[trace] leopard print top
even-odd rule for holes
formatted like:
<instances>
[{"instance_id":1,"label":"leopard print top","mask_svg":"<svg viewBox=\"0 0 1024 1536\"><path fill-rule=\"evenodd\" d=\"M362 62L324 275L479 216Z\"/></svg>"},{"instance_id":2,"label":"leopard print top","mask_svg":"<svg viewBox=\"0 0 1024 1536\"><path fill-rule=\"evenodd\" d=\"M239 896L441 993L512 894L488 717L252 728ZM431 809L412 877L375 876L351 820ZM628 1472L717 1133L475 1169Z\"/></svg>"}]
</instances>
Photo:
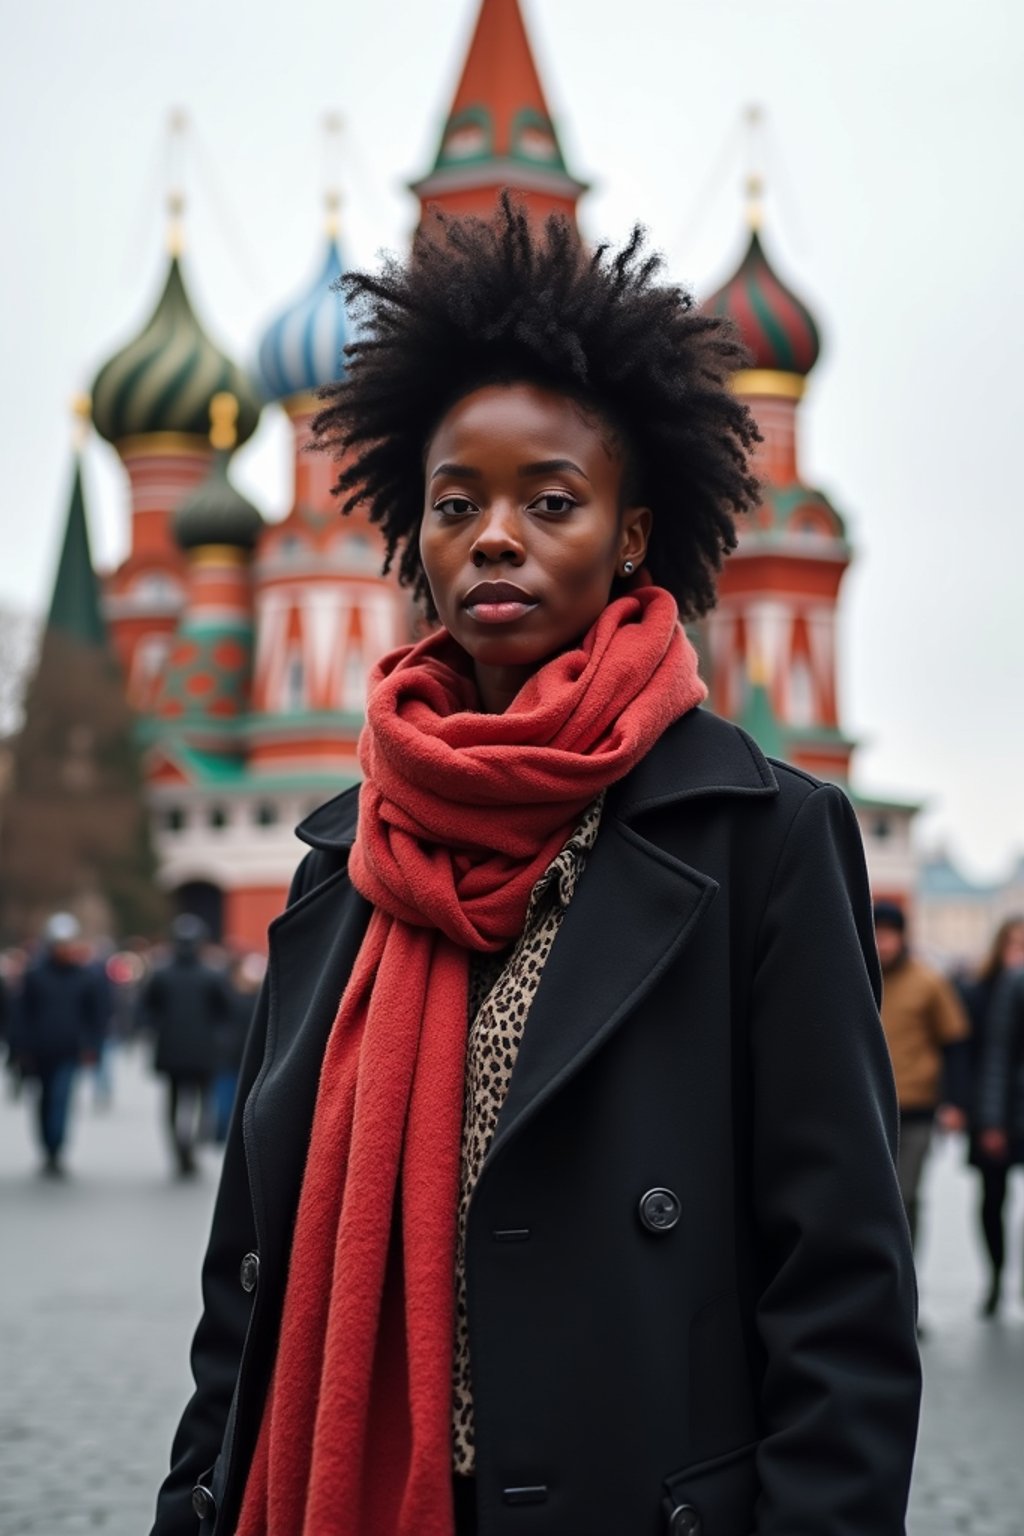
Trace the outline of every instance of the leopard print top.
<instances>
[{"instance_id":1,"label":"leopard print top","mask_svg":"<svg viewBox=\"0 0 1024 1536\"><path fill-rule=\"evenodd\" d=\"M573 834L533 888L522 934L512 948L496 955L474 955L470 966L469 1019L465 1081L456 1267L456 1310L453 1377L453 1468L458 1474L471 1475L475 1464L474 1429L465 1280L465 1231L470 1199L491 1142L507 1092L530 1006L539 986L542 971L597 835L604 799L603 793L590 806Z\"/></svg>"}]
</instances>

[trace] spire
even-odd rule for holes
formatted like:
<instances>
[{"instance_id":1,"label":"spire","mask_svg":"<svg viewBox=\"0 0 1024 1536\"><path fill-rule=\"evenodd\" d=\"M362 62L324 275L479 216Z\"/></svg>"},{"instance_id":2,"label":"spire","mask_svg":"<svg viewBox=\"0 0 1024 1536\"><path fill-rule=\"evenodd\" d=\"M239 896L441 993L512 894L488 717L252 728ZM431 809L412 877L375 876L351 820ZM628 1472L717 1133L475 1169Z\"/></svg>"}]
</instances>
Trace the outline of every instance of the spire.
<instances>
[{"instance_id":1,"label":"spire","mask_svg":"<svg viewBox=\"0 0 1024 1536\"><path fill-rule=\"evenodd\" d=\"M50 609L33 676L26 694L23 726L13 744L11 774L0 831L0 942L25 941L49 911L83 906L101 915L97 921L111 933L157 933L164 922L164 899L154 881L155 868L141 788L137 745L121 672L106 639L98 586L90 555L78 441L64 537Z\"/></svg>"},{"instance_id":2,"label":"spire","mask_svg":"<svg viewBox=\"0 0 1024 1536\"><path fill-rule=\"evenodd\" d=\"M760 105L751 103L746 110L745 117L747 132L748 169L745 184L747 226L752 233L761 231L763 220L764 177L761 167L763 159L763 131L764 113Z\"/></svg>"},{"instance_id":3,"label":"spire","mask_svg":"<svg viewBox=\"0 0 1024 1536\"><path fill-rule=\"evenodd\" d=\"M71 492L63 540L47 623L47 628L59 630L80 642L99 647L106 644L106 630L101 610L99 588L91 557L81 470L80 443L76 442ZM81 405L76 402L76 411L81 417Z\"/></svg>"},{"instance_id":4,"label":"spire","mask_svg":"<svg viewBox=\"0 0 1024 1536\"><path fill-rule=\"evenodd\" d=\"M184 178L185 140L189 124L187 115L180 107L171 111L168 121L167 152L167 192L166 196L167 224L166 245L168 253L173 259L180 258L184 249L184 234L183 230L185 206Z\"/></svg>"},{"instance_id":5,"label":"spire","mask_svg":"<svg viewBox=\"0 0 1024 1536\"><path fill-rule=\"evenodd\" d=\"M576 204L587 185L573 177L567 169L538 72L518 0L481 0L474 32L432 170L412 187L424 207L433 202L453 213L489 213L500 189L507 186L524 196L539 217L556 210L574 217Z\"/></svg>"},{"instance_id":6,"label":"spire","mask_svg":"<svg viewBox=\"0 0 1024 1536\"><path fill-rule=\"evenodd\" d=\"M325 178L324 204L325 208L325 230L329 244L338 242L341 224L340 213L342 201L339 172L344 125L341 115L335 112L326 113L323 121Z\"/></svg>"}]
</instances>

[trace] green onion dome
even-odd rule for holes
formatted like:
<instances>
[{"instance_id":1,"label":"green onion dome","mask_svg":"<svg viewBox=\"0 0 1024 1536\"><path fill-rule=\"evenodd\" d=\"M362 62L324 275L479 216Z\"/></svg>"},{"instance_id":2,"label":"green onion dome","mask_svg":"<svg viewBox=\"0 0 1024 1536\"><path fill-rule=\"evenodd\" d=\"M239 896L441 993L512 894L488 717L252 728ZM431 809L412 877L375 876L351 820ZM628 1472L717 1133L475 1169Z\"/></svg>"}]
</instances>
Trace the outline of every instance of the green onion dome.
<instances>
[{"instance_id":1,"label":"green onion dome","mask_svg":"<svg viewBox=\"0 0 1024 1536\"><path fill-rule=\"evenodd\" d=\"M231 546L249 551L255 547L265 524L260 512L231 482L228 471L233 445L238 406L233 396L225 392L215 396L209 405L212 424L210 438L215 450L209 471L199 486L180 503L174 513L173 526L176 541L184 551L214 545Z\"/></svg>"},{"instance_id":2,"label":"green onion dome","mask_svg":"<svg viewBox=\"0 0 1024 1536\"><path fill-rule=\"evenodd\" d=\"M171 260L164 288L153 314L139 334L101 368L92 387L92 413L95 426L102 436L114 444L132 436L165 433L207 437L210 402L217 393L230 392L238 402L237 442L247 441L257 426L262 403L257 388L243 370L217 348L204 331L194 313L176 254Z\"/></svg>"},{"instance_id":3,"label":"green onion dome","mask_svg":"<svg viewBox=\"0 0 1024 1536\"><path fill-rule=\"evenodd\" d=\"M777 277L766 256L757 229L753 228L745 256L735 274L702 305L706 314L732 319L752 357L749 368L806 376L817 361L820 351L820 338L817 326L809 310Z\"/></svg>"}]
</instances>

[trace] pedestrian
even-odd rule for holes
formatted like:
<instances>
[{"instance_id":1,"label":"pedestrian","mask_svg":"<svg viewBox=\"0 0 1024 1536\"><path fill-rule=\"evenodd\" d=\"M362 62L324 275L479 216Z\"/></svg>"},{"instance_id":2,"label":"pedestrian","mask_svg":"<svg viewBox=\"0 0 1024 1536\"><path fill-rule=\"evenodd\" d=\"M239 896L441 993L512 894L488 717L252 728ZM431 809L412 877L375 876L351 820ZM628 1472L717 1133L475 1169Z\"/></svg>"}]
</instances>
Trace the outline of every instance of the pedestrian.
<instances>
[{"instance_id":1,"label":"pedestrian","mask_svg":"<svg viewBox=\"0 0 1024 1536\"><path fill-rule=\"evenodd\" d=\"M971 1146L972 1161L982 1174L982 1224L990 1265L990 1286L983 1304L983 1316L995 1316L1000 1304L1005 1254L1004 1208L1010 1168L1024 1164L1024 938L1024 918L1014 916L1000 926L972 997L972 1014L980 1023L980 1037L975 1057L974 1127Z\"/></svg>"},{"instance_id":2,"label":"pedestrian","mask_svg":"<svg viewBox=\"0 0 1024 1536\"><path fill-rule=\"evenodd\" d=\"M492 222L432 220L407 263L345 280L363 308L358 342L318 421L318 442L342 458L341 490L382 528L390 559L441 626L375 668L359 752L365 781L310 815L298 834L311 847L271 936L270 961L247 1050L204 1272L205 1309L192 1354L196 1383L158 1502L155 1536L255 1536L446 1536L476 1531L571 1536L902 1534L919 1401L912 1259L895 1176L896 1108L877 1008L878 974L863 853L853 811L841 790L764 757L749 736L698 707L706 693L679 617L703 613L737 513L756 505L751 420L729 385L742 354L731 333L658 278L639 231L621 253L586 252L562 219L537 232L506 194Z\"/></svg>"},{"instance_id":3,"label":"pedestrian","mask_svg":"<svg viewBox=\"0 0 1024 1536\"><path fill-rule=\"evenodd\" d=\"M80 923L70 913L56 913L45 924L40 953L24 972L14 1012L12 1054L23 1078L36 1081L37 1134L43 1154L42 1172L49 1177L63 1177L66 1171L63 1157L76 1078L81 1066L95 1063L105 1022L103 992L82 948Z\"/></svg>"},{"instance_id":4,"label":"pedestrian","mask_svg":"<svg viewBox=\"0 0 1024 1536\"><path fill-rule=\"evenodd\" d=\"M166 1120L178 1176L188 1179L197 1173L196 1151L205 1123L207 1096L216 1065L218 1031L226 1025L232 1009L225 975L205 962L201 953L207 930L201 919L191 914L182 914L174 920L171 931L172 951L167 962L153 970L140 991L138 1002L138 1026L154 1039L154 1071L166 1079Z\"/></svg>"},{"instance_id":5,"label":"pedestrian","mask_svg":"<svg viewBox=\"0 0 1024 1536\"><path fill-rule=\"evenodd\" d=\"M108 1111L113 1107L114 1085L114 1072L113 1068L115 999L114 986L108 973L107 962L113 951L113 944L108 938L100 943L91 962L100 999L102 1024L96 1044L96 1058L92 1070L93 1104L97 1110Z\"/></svg>"},{"instance_id":6,"label":"pedestrian","mask_svg":"<svg viewBox=\"0 0 1024 1536\"><path fill-rule=\"evenodd\" d=\"M246 1040L252 1022L256 1000L265 970L263 956L250 952L238 954L232 960L228 973L229 1012L217 1033L216 1066L212 1092L214 1125L213 1136L218 1145L226 1142L230 1118L233 1111Z\"/></svg>"},{"instance_id":7,"label":"pedestrian","mask_svg":"<svg viewBox=\"0 0 1024 1536\"><path fill-rule=\"evenodd\" d=\"M942 1093L947 1050L970 1035L968 1019L952 985L944 977L913 956L908 946L905 913L897 903L881 900L874 904L874 923L883 979L881 1015L896 1083L900 1129L898 1163L899 1182L913 1243L918 1243L920 1185ZM960 1128L960 1116L943 1105L941 1119L945 1129Z\"/></svg>"}]
</instances>

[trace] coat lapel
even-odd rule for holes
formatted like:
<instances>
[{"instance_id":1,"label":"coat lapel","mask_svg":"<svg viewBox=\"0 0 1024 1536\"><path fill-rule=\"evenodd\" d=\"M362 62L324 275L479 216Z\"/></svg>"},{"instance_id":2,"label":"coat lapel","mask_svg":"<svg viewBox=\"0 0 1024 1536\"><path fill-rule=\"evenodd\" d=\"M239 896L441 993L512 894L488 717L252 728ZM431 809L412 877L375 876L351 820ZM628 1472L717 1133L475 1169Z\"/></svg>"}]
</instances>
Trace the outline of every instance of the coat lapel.
<instances>
[{"instance_id":1,"label":"coat lapel","mask_svg":"<svg viewBox=\"0 0 1024 1536\"><path fill-rule=\"evenodd\" d=\"M488 1164L552 1094L588 1060L639 1005L690 940L715 897L718 883L642 833L647 815L693 797L729 795L774 797L779 788L770 765L752 740L734 726L697 709L674 724L633 773L609 796L598 838L542 974L488 1157Z\"/></svg>"},{"instance_id":2,"label":"coat lapel","mask_svg":"<svg viewBox=\"0 0 1024 1536\"><path fill-rule=\"evenodd\" d=\"M531 1009L509 1088L488 1157L489 1162L569 1076L573 1075L640 1003L693 934L717 890L717 883L656 847L616 817L603 826L548 959Z\"/></svg>"}]
</instances>

